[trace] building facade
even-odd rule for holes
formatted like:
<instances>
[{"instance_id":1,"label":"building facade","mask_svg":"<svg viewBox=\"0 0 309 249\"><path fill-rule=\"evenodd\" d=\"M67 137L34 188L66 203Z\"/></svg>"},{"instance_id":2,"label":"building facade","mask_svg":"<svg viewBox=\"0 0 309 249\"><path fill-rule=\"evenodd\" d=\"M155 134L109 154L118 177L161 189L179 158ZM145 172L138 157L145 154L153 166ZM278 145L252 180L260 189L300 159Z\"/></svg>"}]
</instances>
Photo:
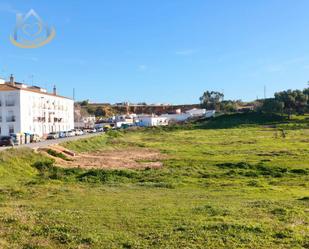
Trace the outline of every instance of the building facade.
<instances>
[{"instance_id":1,"label":"building facade","mask_svg":"<svg viewBox=\"0 0 309 249\"><path fill-rule=\"evenodd\" d=\"M152 116L146 115L148 116L139 115L137 119L138 119L136 123L138 127L139 126L144 127L162 126L167 126L168 124L168 119L166 117L156 116Z\"/></svg>"},{"instance_id":2,"label":"building facade","mask_svg":"<svg viewBox=\"0 0 309 249\"><path fill-rule=\"evenodd\" d=\"M55 88L53 93L47 93L46 90L39 87L28 86L24 84L17 83L11 78L10 82L0 82L0 135L6 135L22 133L36 134L40 136L43 136L51 132L64 131L74 129L74 104L73 100L68 98L57 95Z\"/></svg>"}]
</instances>

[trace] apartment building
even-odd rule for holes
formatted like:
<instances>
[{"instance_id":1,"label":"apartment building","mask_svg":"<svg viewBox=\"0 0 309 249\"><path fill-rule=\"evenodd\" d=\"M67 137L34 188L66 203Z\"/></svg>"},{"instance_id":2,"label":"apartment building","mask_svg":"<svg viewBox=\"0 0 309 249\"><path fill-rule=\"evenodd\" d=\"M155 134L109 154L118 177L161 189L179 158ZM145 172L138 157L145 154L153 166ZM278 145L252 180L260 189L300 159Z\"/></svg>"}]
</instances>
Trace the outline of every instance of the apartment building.
<instances>
[{"instance_id":1,"label":"apartment building","mask_svg":"<svg viewBox=\"0 0 309 249\"><path fill-rule=\"evenodd\" d=\"M0 80L0 135L8 135L14 133L24 133L35 134L42 136L51 132L64 131L74 129L74 101L71 99L57 95L55 86L52 93L48 93L45 89L35 86L31 86L21 83L15 82L12 75L9 82L5 82L4 80Z\"/></svg>"}]
</instances>

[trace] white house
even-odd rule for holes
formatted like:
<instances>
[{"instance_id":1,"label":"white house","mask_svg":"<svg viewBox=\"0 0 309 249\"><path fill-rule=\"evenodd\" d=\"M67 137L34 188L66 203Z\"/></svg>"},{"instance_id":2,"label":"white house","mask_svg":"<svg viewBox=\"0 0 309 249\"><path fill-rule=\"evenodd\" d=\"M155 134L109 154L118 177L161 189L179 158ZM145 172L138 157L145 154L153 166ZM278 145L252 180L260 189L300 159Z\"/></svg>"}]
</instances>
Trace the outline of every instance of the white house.
<instances>
[{"instance_id":1,"label":"white house","mask_svg":"<svg viewBox=\"0 0 309 249\"><path fill-rule=\"evenodd\" d=\"M83 116L81 117L77 120L75 120L74 125L75 128L80 129L89 128L93 128L95 127L96 117L93 115L89 115L87 116Z\"/></svg>"},{"instance_id":2,"label":"white house","mask_svg":"<svg viewBox=\"0 0 309 249\"><path fill-rule=\"evenodd\" d=\"M136 124L139 126L145 127L158 126L164 126L168 125L168 119L166 117L158 116L160 117L154 116L138 116L137 121L136 119Z\"/></svg>"},{"instance_id":3,"label":"white house","mask_svg":"<svg viewBox=\"0 0 309 249\"><path fill-rule=\"evenodd\" d=\"M189 110L184 113L179 112L174 114L162 114L161 117L166 117L168 120L169 121L181 122L187 120L191 118L205 117L208 118L214 116L215 112L215 110L206 111L206 109L199 109L195 108L190 110Z\"/></svg>"},{"instance_id":4,"label":"white house","mask_svg":"<svg viewBox=\"0 0 309 249\"><path fill-rule=\"evenodd\" d=\"M214 117L216 112L215 110L208 110L210 111L206 111L205 116L207 118Z\"/></svg>"},{"instance_id":5,"label":"white house","mask_svg":"<svg viewBox=\"0 0 309 249\"><path fill-rule=\"evenodd\" d=\"M186 120L190 118L191 116L191 114L189 113L179 113L177 114L162 114L161 117L163 117L167 118L168 121L172 121L181 122Z\"/></svg>"},{"instance_id":6,"label":"white house","mask_svg":"<svg viewBox=\"0 0 309 249\"><path fill-rule=\"evenodd\" d=\"M14 133L23 133L36 134L42 136L51 132L66 131L74 128L74 104L73 100L68 98L57 95L55 87L53 93L48 93L45 89L34 86L28 86L24 84L15 82L12 75L9 82L0 81L0 135L8 135Z\"/></svg>"}]
</instances>

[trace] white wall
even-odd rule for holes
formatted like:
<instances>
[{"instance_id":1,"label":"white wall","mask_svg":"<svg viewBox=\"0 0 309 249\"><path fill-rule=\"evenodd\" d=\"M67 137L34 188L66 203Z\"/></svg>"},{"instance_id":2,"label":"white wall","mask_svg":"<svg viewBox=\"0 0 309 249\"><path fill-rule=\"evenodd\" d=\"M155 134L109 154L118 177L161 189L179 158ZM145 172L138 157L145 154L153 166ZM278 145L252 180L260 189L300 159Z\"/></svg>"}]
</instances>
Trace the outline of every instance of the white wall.
<instances>
[{"instance_id":1,"label":"white wall","mask_svg":"<svg viewBox=\"0 0 309 249\"><path fill-rule=\"evenodd\" d=\"M1 133L0 135L9 135L10 133L10 126L13 130L13 134L17 132L21 129L20 125L21 121L20 114L20 92L18 91L0 91L0 103L1 101L0 112L1 121L0 123ZM6 119L11 117L15 117L15 121L10 121ZM14 104L11 106L6 106L6 105L7 100L9 105L10 104Z\"/></svg>"},{"instance_id":2,"label":"white wall","mask_svg":"<svg viewBox=\"0 0 309 249\"><path fill-rule=\"evenodd\" d=\"M145 116L143 117L139 117L138 120L139 120L137 124L139 126L151 127L152 126L163 126L168 125L168 121L167 118L163 117L154 117L148 116L150 117Z\"/></svg>"},{"instance_id":3,"label":"white wall","mask_svg":"<svg viewBox=\"0 0 309 249\"><path fill-rule=\"evenodd\" d=\"M178 121L184 121L191 117L192 115L189 113L183 113L179 114L162 114L161 117L165 117L169 120Z\"/></svg>"},{"instance_id":4,"label":"white wall","mask_svg":"<svg viewBox=\"0 0 309 249\"><path fill-rule=\"evenodd\" d=\"M25 132L34 133L42 136L51 132L65 131L69 130L74 129L74 105L73 100L60 97L56 96L43 94L29 91L21 91L21 116L22 120L21 125L21 132Z\"/></svg>"}]
</instances>

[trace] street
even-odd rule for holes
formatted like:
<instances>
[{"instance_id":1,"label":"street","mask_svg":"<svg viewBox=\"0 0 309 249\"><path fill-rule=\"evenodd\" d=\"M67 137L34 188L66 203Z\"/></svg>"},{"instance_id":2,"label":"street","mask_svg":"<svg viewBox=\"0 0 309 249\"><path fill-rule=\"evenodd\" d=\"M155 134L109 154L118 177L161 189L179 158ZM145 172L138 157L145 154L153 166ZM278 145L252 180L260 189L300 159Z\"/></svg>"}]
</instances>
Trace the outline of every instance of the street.
<instances>
[{"instance_id":1,"label":"street","mask_svg":"<svg viewBox=\"0 0 309 249\"><path fill-rule=\"evenodd\" d=\"M45 140L41 142L26 144L21 145L17 146L14 146L14 148L21 148L26 147L34 149L37 148L41 148L46 147L50 145L56 144L69 141L73 141L75 140L88 138L104 134L103 132L100 132L96 133L92 133L79 136L68 137L64 138L54 139L49 140ZM7 150L5 149L13 148L8 146L6 147L0 147L0 151Z\"/></svg>"}]
</instances>

